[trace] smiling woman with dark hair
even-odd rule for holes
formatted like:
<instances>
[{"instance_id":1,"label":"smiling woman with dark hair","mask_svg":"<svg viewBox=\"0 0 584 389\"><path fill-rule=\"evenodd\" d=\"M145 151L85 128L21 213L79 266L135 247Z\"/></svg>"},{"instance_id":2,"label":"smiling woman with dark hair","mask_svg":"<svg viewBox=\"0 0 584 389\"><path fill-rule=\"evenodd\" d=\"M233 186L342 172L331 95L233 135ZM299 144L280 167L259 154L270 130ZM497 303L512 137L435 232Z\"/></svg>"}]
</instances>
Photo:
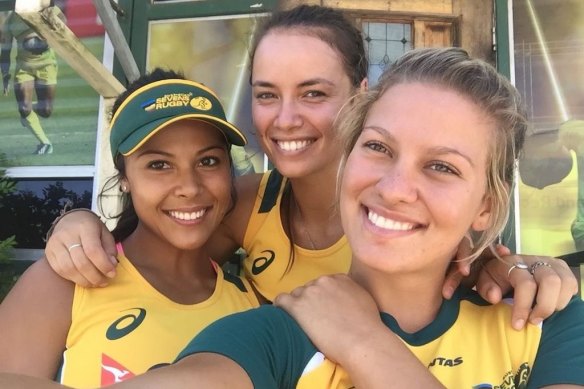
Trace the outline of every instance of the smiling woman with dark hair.
<instances>
[{"instance_id":1,"label":"smiling woman with dark hair","mask_svg":"<svg viewBox=\"0 0 584 389\"><path fill-rule=\"evenodd\" d=\"M238 129L227 121L221 104L213 91L174 72L157 69L137 80L115 102L110 128L110 147L117 173L113 180L122 193L122 210L115 234L119 275L110 287L93 289L75 285L57 276L44 260L39 260L25 272L0 306L0 370L53 379L75 387L106 386L143 373L154 367L171 363L187 341L212 322L229 314L258 306L257 298L248 282L236 276L224 274L219 266L211 260L207 244L209 238L235 203L233 184L233 168L229 150L232 144L243 145L247 140ZM81 250L81 243L69 245L69 251Z\"/></svg>"}]
</instances>

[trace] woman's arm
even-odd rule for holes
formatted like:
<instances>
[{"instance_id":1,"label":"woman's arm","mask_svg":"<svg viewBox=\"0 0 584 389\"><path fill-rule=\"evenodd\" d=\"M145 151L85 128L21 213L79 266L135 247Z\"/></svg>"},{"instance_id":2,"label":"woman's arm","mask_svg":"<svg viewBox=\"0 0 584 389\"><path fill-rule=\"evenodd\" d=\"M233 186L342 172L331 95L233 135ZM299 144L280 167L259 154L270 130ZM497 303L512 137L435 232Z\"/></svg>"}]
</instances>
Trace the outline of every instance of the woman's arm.
<instances>
[{"instance_id":1,"label":"woman's arm","mask_svg":"<svg viewBox=\"0 0 584 389\"><path fill-rule=\"evenodd\" d=\"M71 310L74 286L69 282L64 280L54 273L45 260L39 260L24 273L4 300L0 306L0 371L9 372L54 379L61 362L62 354L65 349L66 339L71 322Z\"/></svg>"},{"instance_id":2,"label":"woman's arm","mask_svg":"<svg viewBox=\"0 0 584 389\"><path fill-rule=\"evenodd\" d=\"M61 217L55 225L46 245L45 254L50 265L59 276L85 287L106 286L109 278L115 277L115 268L117 264L115 243L113 237L107 228L95 214L89 211L77 210ZM218 263L222 263L230 258L235 251L241 247L249 219L251 215L262 174L254 174L238 177L236 181L236 190L238 198L234 207L214 233L209 242L209 247L212 258ZM82 246L71 247L78 244Z\"/></svg>"},{"instance_id":3,"label":"woman's arm","mask_svg":"<svg viewBox=\"0 0 584 389\"><path fill-rule=\"evenodd\" d=\"M157 389L161 388L170 389L199 388L204 389L208 388L221 389L253 389L252 384L248 376L241 367L229 359L220 355L212 354L198 354L187 357L175 364L152 370L136 377L108 387L118 389ZM70 388L51 381L20 375L0 373L0 388L37 389L59 389Z\"/></svg>"}]
</instances>

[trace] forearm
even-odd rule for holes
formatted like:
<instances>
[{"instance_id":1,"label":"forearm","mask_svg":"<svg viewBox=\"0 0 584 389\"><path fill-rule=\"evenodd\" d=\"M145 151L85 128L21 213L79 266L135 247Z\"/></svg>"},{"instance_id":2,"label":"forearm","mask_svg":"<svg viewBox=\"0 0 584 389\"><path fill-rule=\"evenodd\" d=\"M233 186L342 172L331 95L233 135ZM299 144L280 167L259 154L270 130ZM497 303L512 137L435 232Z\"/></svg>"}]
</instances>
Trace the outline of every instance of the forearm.
<instances>
[{"instance_id":1,"label":"forearm","mask_svg":"<svg viewBox=\"0 0 584 389\"><path fill-rule=\"evenodd\" d=\"M253 386L249 377L241 367L226 357L220 355L208 353L202 353L189 356L172 365L153 370L129 380L110 386L114 389L155 389L162 388L169 389L200 388L229 389L252 389Z\"/></svg>"},{"instance_id":2,"label":"forearm","mask_svg":"<svg viewBox=\"0 0 584 389\"><path fill-rule=\"evenodd\" d=\"M69 387L64 386L50 380L27 376L8 373L0 373L0 388L8 388L31 389L64 389Z\"/></svg>"}]
</instances>

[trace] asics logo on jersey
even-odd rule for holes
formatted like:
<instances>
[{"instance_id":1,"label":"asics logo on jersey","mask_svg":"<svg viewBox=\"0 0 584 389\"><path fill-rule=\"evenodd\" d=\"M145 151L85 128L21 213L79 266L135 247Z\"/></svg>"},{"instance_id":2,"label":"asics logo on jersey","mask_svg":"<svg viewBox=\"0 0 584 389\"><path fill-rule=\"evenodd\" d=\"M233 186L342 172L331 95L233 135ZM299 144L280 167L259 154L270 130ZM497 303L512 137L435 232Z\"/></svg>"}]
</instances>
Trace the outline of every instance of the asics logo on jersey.
<instances>
[{"instance_id":1,"label":"asics logo on jersey","mask_svg":"<svg viewBox=\"0 0 584 389\"><path fill-rule=\"evenodd\" d=\"M437 357L427 366L430 367L437 365L440 366L446 366L451 367L459 365L463 363L463 361L462 357L457 357L453 359L446 358L442 357Z\"/></svg>"},{"instance_id":2,"label":"asics logo on jersey","mask_svg":"<svg viewBox=\"0 0 584 389\"><path fill-rule=\"evenodd\" d=\"M146 316L146 310L142 308L133 308L129 310L134 310L139 312L137 314L133 313L126 314L115 321L109 326L106 332L106 338L109 340L116 340L121 338L127 335L139 327L144 320Z\"/></svg>"},{"instance_id":3,"label":"asics logo on jersey","mask_svg":"<svg viewBox=\"0 0 584 389\"><path fill-rule=\"evenodd\" d=\"M275 253L271 250L265 250L260 253L266 253L266 256L257 257L253 262L251 271L253 275L258 275L270 266L270 264L274 261L275 257Z\"/></svg>"}]
</instances>

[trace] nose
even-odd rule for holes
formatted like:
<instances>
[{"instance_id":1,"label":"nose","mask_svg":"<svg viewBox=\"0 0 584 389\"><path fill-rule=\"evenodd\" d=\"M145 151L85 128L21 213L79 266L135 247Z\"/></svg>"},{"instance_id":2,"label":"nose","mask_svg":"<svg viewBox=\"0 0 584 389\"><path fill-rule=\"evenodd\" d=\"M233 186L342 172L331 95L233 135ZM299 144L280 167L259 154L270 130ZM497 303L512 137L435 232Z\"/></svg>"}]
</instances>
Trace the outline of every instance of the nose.
<instances>
[{"instance_id":1,"label":"nose","mask_svg":"<svg viewBox=\"0 0 584 389\"><path fill-rule=\"evenodd\" d=\"M202 181L197 172L193 167L192 169L184 170L177 173L175 188L174 192L176 196L181 197L194 197L202 192L204 187Z\"/></svg>"},{"instance_id":2,"label":"nose","mask_svg":"<svg viewBox=\"0 0 584 389\"><path fill-rule=\"evenodd\" d=\"M412 203L418 199L418 179L419 177L415 170L416 169L407 168L404 163L398 163L392 164L391 168L386 166L376 186L376 189L383 200L389 204L406 203Z\"/></svg>"},{"instance_id":3,"label":"nose","mask_svg":"<svg viewBox=\"0 0 584 389\"><path fill-rule=\"evenodd\" d=\"M293 99L289 99L283 98L280 103L278 112L275 120L274 125L281 129L287 130L300 127L302 124L302 118L299 113L297 103Z\"/></svg>"}]
</instances>

